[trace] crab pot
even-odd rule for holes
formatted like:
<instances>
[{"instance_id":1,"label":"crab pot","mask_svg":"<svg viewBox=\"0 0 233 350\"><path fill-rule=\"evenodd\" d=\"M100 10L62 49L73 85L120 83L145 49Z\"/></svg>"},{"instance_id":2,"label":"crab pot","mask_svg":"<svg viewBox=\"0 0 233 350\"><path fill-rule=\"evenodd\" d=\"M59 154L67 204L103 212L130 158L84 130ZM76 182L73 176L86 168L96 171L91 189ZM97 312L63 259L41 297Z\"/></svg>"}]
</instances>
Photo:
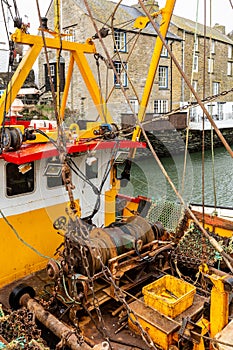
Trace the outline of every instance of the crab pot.
<instances>
[{"instance_id":1,"label":"crab pot","mask_svg":"<svg viewBox=\"0 0 233 350\"><path fill-rule=\"evenodd\" d=\"M171 318L174 318L180 314L192 305L196 289L194 286L188 283L173 276L166 275L148 285L143 287L142 292L144 296L144 300L147 305L155 309L161 313Z\"/></svg>"}]
</instances>

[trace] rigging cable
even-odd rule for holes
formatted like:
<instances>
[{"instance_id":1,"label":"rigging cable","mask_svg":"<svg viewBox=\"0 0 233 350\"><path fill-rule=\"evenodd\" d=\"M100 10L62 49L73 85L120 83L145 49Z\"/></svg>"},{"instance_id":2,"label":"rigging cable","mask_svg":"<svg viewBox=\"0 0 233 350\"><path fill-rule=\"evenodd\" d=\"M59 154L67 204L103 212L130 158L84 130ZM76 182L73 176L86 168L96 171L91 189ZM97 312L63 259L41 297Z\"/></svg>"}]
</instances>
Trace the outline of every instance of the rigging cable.
<instances>
[{"instance_id":1,"label":"rigging cable","mask_svg":"<svg viewBox=\"0 0 233 350\"><path fill-rule=\"evenodd\" d=\"M0 154L1 154L4 148L4 140L6 136L5 128L6 116L6 109L9 87L11 92L11 89L8 82L12 83L10 77L10 71L13 65L14 61L14 44L10 39L10 35L8 30L6 17L4 9L3 2L4 1L7 5L12 17L13 18L12 14L10 10L10 6L8 2L4 0L1 0L1 3L3 18L6 32L9 46L9 56L7 74L7 79L6 94L7 98L5 98L4 107L3 117L2 126L0 134ZM10 102L12 102L12 97L10 92Z\"/></svg>"},{"instance_id":2,"label":"rigging cable","mask_svg":"<svg viewBox=\"0 0 233 350\"><path fill-rule=\"evenodd\" d=\"M217 201L216 185L215 176L215 162L214 143L214 132L212 126L211 127L211 146L212 164L212 177L213 187L214 205L214 213L216 213ZM212 71L212 66L213 62L212 61L212 43L213 45L212 36L212 31L211 29L210 46L209 44L210 60L210 67ZM212 0L210 0L210 28L212 28ZM212 74L210 74L210 87L211 93L213 93L212 76ZM211 104L211 116L213 111L212 104L211 102ZM209 72L212 73L212 72L213 71Z\"/></svg>"},{"instance_id":3,"label":"rigging cable","mask_svg":"<svg viewBox=\"0 0 233 350\"><path fill-rule=\"evenodd\" d=\"M161 33L155 24L150 14L146 9L146 8L142 0L139 0L139 2L144 11L152 24L154 28L167 50L171 57L172 57L173 61L181 75L185 81L187 85L192 92L196 99L198 103L206 115L209 121L214 128L216 133L226 149L233 159L233 152L231 148L214 122L209 114L207 109L205 108L204 104L199 96L194 89L185 73L182 69L178 61L174 55L166 41L163 37Z\"/></svg>"},{"instance_id":4,"label":"rigging cable","mask_svg":"<svg viewBox=\"0 0 233 350\"><path fill-rule=\"evenodd\" d=\"M165 177L175 193L180 202L184 207L187 211L192 219L204 235L210 242L218 252L222 255L224 260L231 272L233 272L233 258L229 254L225 253L216 241L209 235L205 229L200 223L189 207L185 203L183 198L176 188L156 153L144 129L143 125L140 122L139 125L150 149L157 163ZM185 74L182 70L180 66L175 57L171 51L169 45L168 45L153 21L152 17L151 17L142 1L143 0L138 0L145 13L150 20L154 28L158 34L169 53L171 55L181 74L184 78L187 84L195 96L198 102L201 100L189 82ZM203 107L202 103L199 104Z\"/></svg>"},{"instance_id":5,"label":"rigging cable","mask_svg":"<svg viewBox=\"0 0 233 350\"><path fill-rule=\"evenodd\" d=\"M182 183L182 187L181 194L183 194L184 193L185 181L187 165L188 146L189 140L190 120L190 109L188 109L187 118L186 138L185 146L184 163L183 170ZM198 18L199 0L197 0L196 11L196 16L195 29L194 38L193 51L192 64L191 83L193 86L194 68L195 56L195 52L197 40L197 32ZM191 104L194 99L194 97L190 90L190 96Z\"/></svg>"}]
</instances>

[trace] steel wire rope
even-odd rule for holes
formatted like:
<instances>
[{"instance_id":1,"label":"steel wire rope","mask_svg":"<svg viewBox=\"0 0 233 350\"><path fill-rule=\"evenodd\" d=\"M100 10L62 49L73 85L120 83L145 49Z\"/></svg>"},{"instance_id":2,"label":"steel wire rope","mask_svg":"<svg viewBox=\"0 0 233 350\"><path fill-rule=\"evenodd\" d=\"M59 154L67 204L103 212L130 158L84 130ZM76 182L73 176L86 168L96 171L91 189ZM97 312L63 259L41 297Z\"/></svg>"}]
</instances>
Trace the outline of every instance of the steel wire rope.
<instances>
[{"instance_id":1,"label":"steel wire rope","mask_svg":"<svg viewBox=\"0 0 233 350\"><path fill-rule=\"evenodd\" d=\"M10 73L11 61L11 59L9 55L7 74L7 80L6 93L6 97L4 103L3 119L2 123L0 143L0 154L2 153L4 146L5 129L6 115L6 107L7 103L9 86L9 81L11 85ZM4 23L7 37L9 46L9 50L9 54L11 55L11 51L10 50L13 50L13 47L11 45L10 36L7 25L6 17L4 9L3 2L8 5L8 9L10 12L13 20L13 16L11 11L10 10L10 6L8 2L3 0L1 0L1 6L2 10L3 18ZM12 101L12 96L10 92L10 106ZM11 93L11 88L10 91Z\"/></svg>"},{"instance_id":2,"label":"steel wire rope","mask_svg":"<svg viewBox=\"0 0 233 350\"><path fill-rule=\"evenodd\" d=\"M183 194L184 190L185 181L187 165L187 160L188 148L189 140L190 120L190 109L188 109L187 118L186 138L185 144L184 163L183 168L182 185L182 189L181 194ZM199 0L197 0L196 11L195 31L194 36L193 52L192 63L192 70L191 77L190 81L193 86L194 69L195 55L195 51L197 40L197 32L198 20ZM191 104L194 99L194 97L190 90L190 98Z\"/></svg>"},{"instance_id":3,"label":"steel wire rope","mask_svg":"<svg viewBox=\"0 0 233 350\"><path fill-rule=\"evenodd\" d=\"M99 40L102 46L107 58L109 63L112 68L116 78L117 82L118 83L123 94L136 120L136 115L129 101L129 99L126 92L124 87L113 63L110 56L108 51L103 41L97 26L95 22L93 17L92 12L87 1L88 0L84 0L85 5L87 9L88 13L92 23L95 30L98 35Z\"/></svg>"},{"instance_id":4,"label":"steel wire rope","mask_svg":"<svg viewBox=\"0 0 233 350\"><path fill-rule=\"evenodd\" d=\"M212 126L211 127L211 145L212 165L212 180L213 186L214 206L214 211L216 214L217 202L217 192L216 187L215 168L215 162L214 143L214 132ZM210 0L210 10L209 8L210 14L210 24L209 24L211 32L210 33L209 53L210 57L210 65L212 65L212 45L213 41L212 36L212 0ZM213 93L212 76L212 74L210 74L210 89L211 93ZM212 103L211 105L211 116L213 111L212 108Z\"/></svg>"},{"instance_id":5,"label":"steel wire rope","mask_svg":"<svg viewBox=\"0 0 233 350\"><path fill-rule=\"evenodd\" d=\"M172 57L173 61L181 75L184 79L188 87L192 92L203 111L206 115L208 119L213 126L217 135L232 158L233 158L233 152L231 148L216 125L215 123L210 116L201 99L194 89L190 83L189 79L185 72L182 69L179 63L166 41L162 35L160 31L156 26L150 14L147 10L144 3L140 0L139 1L139 2L145 13L152 24L154 28L161 40L163 44L166 48L171 57ZM233 91L233 88L230 90Z\"/></svg>"},{"instance_id":6,"label":"steel wire rope","mask_svg":"<svg viewBox=\"0 0 233 350\"><path fill-rule=\"evenodd\" d=\"M133 83L132 82L131 78L129 75L128 71L125 66L125 63L128 63L129 59L132 54L140 35L141 31L141 30L136 34L135 35L136 39L130 51L127 56L127 59L124 61L122 60L118 46L116 42L114 26L115 15L118 9L121 4L122 0L120 0L115 7L113 12L111 16L111 23L112 37L114 45L114 49L116 50L116 54L114 55L112 57L112 61L115 55L117 55L117 56L121 63L121 68L122 66L120 73L125 72L125 73L133 91L136 97L138 102L139 102L139 97ZM129 44L130 40L127 40L129 41L125 43L123 49L126 49L128 44ZM134 37L130 39L132 40L131 41L135 38ZM137 38L136 36L137 34Z\"/></svg>"},{"instance_id":7,"label":"steel wire rope","mask_svg":"<svg viewBox=\"0 0 233 350\"><path fill-rule=\"evenodd\" d=\"M228 254L224 252L222 247L220 247L216 240L208 234L204 227L200 223L194 214L185 202L183 198L176 188L160 160L150 141L142 124L140 122L139 125L140 127L148 146L152 153L166 179L172 188L180 202L184 207L187 211L190 216L196 224L203 234L220 254L222 255L225 262L227 266L233 274L233 258ZM139 0L139 2L144 11L147 16L160 37L162 41L167 48L171 53L171 54L176 62L173 54L170 49L163 37L159 31L156 27L151 16L142 1L143 0ZM192 91L196 96L199 101L199 98L189 82L188 84ZM186 76L183 72L178 63L179 69L187 81Z\"/></svg>"},{"instance_id":8,"label":"steel wire rope","mask_svg":"<svg viewBox=\"0 0 233 350\"><path fill-rule=\"evenodd\" d=\"M54 259L50 257L45 255L40 252L30 244L23 239L15 228L9 221L1 209L0 208L0 213L2 217L6 223L11 229L19 241L22 243L38 255L43 258L48 259Z\"/></svg>"}]
</instances>

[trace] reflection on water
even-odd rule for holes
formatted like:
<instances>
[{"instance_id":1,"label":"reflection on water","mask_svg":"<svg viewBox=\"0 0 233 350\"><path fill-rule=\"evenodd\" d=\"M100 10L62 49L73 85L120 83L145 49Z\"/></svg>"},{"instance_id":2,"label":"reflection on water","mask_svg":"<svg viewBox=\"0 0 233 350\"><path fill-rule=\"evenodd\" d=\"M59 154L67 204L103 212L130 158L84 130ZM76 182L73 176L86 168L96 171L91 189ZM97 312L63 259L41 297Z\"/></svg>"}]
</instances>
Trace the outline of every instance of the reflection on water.
<instances>
[{"instance_id":1,"label":"reflection on water","mask_svg":"<svg viewBox=\"0 0 233 350\"><path fill-rule=\"evenodd\" d=\"M233 161L231 157L224 148L217 148L213 159L210 151L205 152L204 176L205 194L205 204L214 205L214 195L213 176L215 180L217 197L217 205L222 206L233 207L233 183L232 179L233 171ZM151 197L156 200L164 199L168 200L177 201L176 196L170 185L167 181L152 155L148 150L148 155L135 162L132 167L130 183L120 192L133 196L141 195ZM171 179L176 187L182 195L186 203L201 203L202 199L202 165L201 152L190 154L187 159L186 175L184 181L183 171L184 155L162 158L161 161ZM214 172L213 170L214 163Z\"/></svg>"}]
</instances>

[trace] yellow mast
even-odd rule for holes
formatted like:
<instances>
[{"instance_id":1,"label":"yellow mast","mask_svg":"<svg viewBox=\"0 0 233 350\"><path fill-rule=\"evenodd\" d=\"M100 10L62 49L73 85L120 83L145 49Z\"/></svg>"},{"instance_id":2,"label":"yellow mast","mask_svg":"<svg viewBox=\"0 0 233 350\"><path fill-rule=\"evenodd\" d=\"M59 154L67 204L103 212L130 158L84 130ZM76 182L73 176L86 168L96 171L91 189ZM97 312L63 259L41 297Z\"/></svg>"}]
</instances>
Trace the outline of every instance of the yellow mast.
<instances>
[{"instance_id":1,"label":"yellow mast","mask_svg":"<svg viewBox=\"0 0 233 350\"><path fill-rule=\"evenodd\" d=\"M142 122L144 120L146 111L151 93L156 73L160 58L161 53L163 46L162 40L158 37L157 37L150 65L142 98L140 103L138 115L138 122ZM176 0L167 0L164 8L159 11L152 14L152 17L156 17L161 14L160 29L161 35L165 38L167 33L173 11L175 4ZM134 26L139 29L143 29L149 23L149 19L146 17L139 17L135 22ZM133 134L132 139L133 141L137 140L140 136L141 131L138 125ZM139 0L139 4L141 1Z\"/></svg>"},{"instance_id":2,"label":"yellow mast","mask_svg":"<svg viewBox=\"0 0 233 350\"><path fill-rule=\"evenodd\" d=\"M60 58L61 48L60 48L56 50L56 102L59 122L59 125L61 121L60 102ZM55 0L54 5L54 28L55 34L56 32L59 39L60 37L60 0Z\"/></svg>"}]
</instances>

